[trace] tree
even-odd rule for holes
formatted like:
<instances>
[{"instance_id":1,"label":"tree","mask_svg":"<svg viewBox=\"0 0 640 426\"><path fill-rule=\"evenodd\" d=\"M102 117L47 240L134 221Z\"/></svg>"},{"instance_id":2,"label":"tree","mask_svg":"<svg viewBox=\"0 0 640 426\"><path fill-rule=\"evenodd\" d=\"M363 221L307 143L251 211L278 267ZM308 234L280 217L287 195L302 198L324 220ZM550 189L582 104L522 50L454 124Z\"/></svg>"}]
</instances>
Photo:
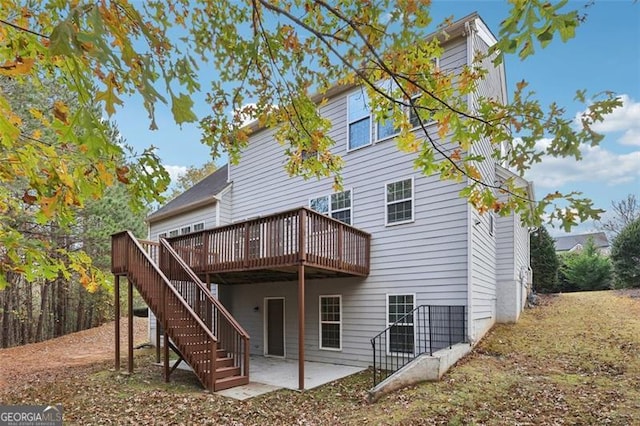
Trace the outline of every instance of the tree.
<instances>
[{"instance_id":1,"label":"tree","mask_svg":"<svg viewBox=\"0 0 640 426\"><path fill-rule=\"evenodd\" d=\"M331 151L330 121L321 116L317 107L333 85L361 85L369 98L369 107L377 120L391 120L398 130L398 149L417 153L415 166L423 172L468 184L461 194L481 212L518 213L529 223L538 225L545 210L550 221L560 220L566 229L601 212L578 193L551 193L539 199L532 210L525 191L512 180L496 183L478 165L492 156L522 174L545 155L580 158L579 144L597 145L603 137L591 128L622 102L612 92L590 97L578 90L575 98L588 104L575 129L574 117L554 103L545 109L521 81L507 105L479 95L467 103L490 66L500 63L506 53L525 58L557 37L567 42L585 17L564 2L554 4L537 0L513 3L501 26L498 43L460 69L443 71L434 67L433 58L442 55L447 25L438 27L435 37L424 38L433 29L428 0L379 1L363 7L359 0L347 0L336 5L320 0L305 0L291 3L260 0L245 2L173 0L141 2L137 8L126 0L87 2L0 0L0 10L7 11L0 21L0 74L40 90L49 83L74 97L74 103L55 95L44 104L22 110L11 103L8 93L0 93L0 180L12 176L28 177L27 198L42 223L55 216L64 227L73 221L76 208L101 195L116 182L126 183L135 200L158 200L169 181L151 147L122 165L121 159L128 156L126 147L104 136L110 131L98 110L111 116L126 96L140 96L148 113L151 128L156 130L155 108L158 103L169 103L176 123L200 121L204 142L216 157L224 149L235 163L252 129L244 125L248 116L262 126L274 129L274 137L286 147L288 172L306 177L332 176L340 187L342 160ZM208 86L207 99L211 107L210 116L198 117L194 114L192 95ZM0 246L15 246L13 228L3 224L0 230ZM3 262L3 271L23 274L26 262ZM13 204L9 191L0 192L0 211ZM215 77L205 85L197 71L205 64L213 69L205 74ZM408 108L422 131L419 138L411 129ZM473 147L488 143L494 152L481 154ZM544 136L553 140L543 151L535 145ZM28 119L38 121L37 130L23 126ZM436 133L427 132L426 122L436 122ZM26 258L38 252L25 246ZM308 151L318 152L318 156L303 156ZM56 162L42 161L55 155ZM80 156L85 163L74 166ZM43 133L54 139L41 140Z\"/></svg>"},{"instance_id":2,"label":"tree","mask_svg":"<svg viewBox=\"0 0 640 426\"><path fill-rule=\"evenodd\" d=\"M562 291L579 291L602 290L610 289L612 276L611 269L611 264L608 258L600 254L597 250L592 238L589 238L586 243L580 251L567 253L561 256L561 264L560 266L561 278L563 285Z\"/></svg>"},{"instance_id":3,"label":"tree","mask_svg":"<svg viewBox=\"0 0 640 426\"><path fill-rule=\"evenodd\" d=\"M627 287L640 288L640 218L637 218L623 228L613 241L611 253L611 259L616 282L616 286L625 288Z\"/></svg>"},{"instance_id":4,"label":"tree","mask_svg":"<svg viewBox=\"0 0 640 426\"><path fill-rule=\"evenodd\" d=\"M536 292L551 293L558 291L558 277L559 261L555 249L554 240L549 234L545 227L540 227L530 234L530 253L531 265L533 272L533 288Z\"/></svg>"},{"instance_id":5,"label":"tree","mask_svg":"<svg viewBox=\"0 0 640 426\"><path fill-rule=\"evenodd\" d=\"M214 172L217 168L214 161L210 161L199 167L195 166L189 166L184 174L180 175L177 179L176 185L173 189L171 193L167 198L172 199L184 192L200 181Z\"/></svg>"},{"instance_id":6,"label":"tree","mask_svg":"<svg viewBox=\"0 0 640 426\"><path fill-rule=\"evenodd\" d=\"M627 198L618 202L614 201L612 203L612 209L614 216L610 219L600 224L601 229L613 235L618 235L621 231L623 229L640 217L640 204L637 199L635 194L628 194Z\"/></svg>"}]
</instances>

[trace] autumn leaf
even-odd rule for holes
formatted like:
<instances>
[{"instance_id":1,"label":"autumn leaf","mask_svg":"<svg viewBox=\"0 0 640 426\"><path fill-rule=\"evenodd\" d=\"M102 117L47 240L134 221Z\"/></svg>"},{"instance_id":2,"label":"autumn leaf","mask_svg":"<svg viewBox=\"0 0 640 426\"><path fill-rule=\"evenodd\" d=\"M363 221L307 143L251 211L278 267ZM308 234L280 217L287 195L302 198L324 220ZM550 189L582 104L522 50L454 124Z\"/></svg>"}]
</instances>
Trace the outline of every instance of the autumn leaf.
<instances>
[{"instance_id":1,"label":"autumn leaf","mask_svg":"<svg viewBox=\"0 0 640 426\"><path fill-rule=\"evenodd\" d=\"M59 100L54 101L53 111L54 115L57 119L65 124L69 124L68 119L69 109L67 105L63 102Z\"/></svg>"},{"instance_id":2,"label":"autumn leaf","mask_svg":"<svg viewBox=\"0 0 640 426\"><path fill-rule=\"evenodd\" d=\"M22 58L20 57L15 59L15 61L7 62L0 66L0 75L10 76L14 76L26 74L32 69L35 61L34 58Z\"/></svg>"}]
</instances>

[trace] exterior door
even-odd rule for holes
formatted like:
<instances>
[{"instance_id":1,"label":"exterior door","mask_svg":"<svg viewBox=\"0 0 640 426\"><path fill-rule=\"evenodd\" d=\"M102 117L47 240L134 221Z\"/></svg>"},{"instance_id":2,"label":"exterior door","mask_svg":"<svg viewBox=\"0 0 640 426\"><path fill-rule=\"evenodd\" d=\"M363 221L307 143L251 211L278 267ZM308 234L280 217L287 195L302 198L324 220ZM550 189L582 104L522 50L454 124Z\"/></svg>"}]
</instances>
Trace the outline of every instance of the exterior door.
<instances>
[{"instance_id":1,"label":"exterior door","mask_svg":"<svg viewBox=\"0 0 640 426\"><path fill-rule=\"evenodd\" d=\"M284 298L265 298L265 355L283 357L285 356L285 341L284 332L285 328L284 321Z\"/></svg>"}]
</instances>

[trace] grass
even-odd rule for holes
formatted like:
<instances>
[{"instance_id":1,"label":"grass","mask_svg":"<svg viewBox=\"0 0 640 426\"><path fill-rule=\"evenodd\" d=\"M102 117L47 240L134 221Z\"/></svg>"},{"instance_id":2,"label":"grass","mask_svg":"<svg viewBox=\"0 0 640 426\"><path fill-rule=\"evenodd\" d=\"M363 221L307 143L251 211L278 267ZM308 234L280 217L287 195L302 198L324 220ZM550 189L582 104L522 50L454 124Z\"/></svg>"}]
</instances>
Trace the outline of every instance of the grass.
<instances>
[{"instance_id":1,"label":"grass","mask_svg":"<svg viewBox=\"0 0 640 426\"><path fill-rule=\"evenodd\" d=\"M470 356L466 357L439 382L423 384L394 393L371 405L365 402L366 393L371 384L371 372L364 372L304 393L282 390L243 402L236 401L202 391L192 374L177 369L168 385L162 381L160 368L151 365L153 354L150 350L137 358L137 371L130 377L107 370L111 365L96 365L90 368L72 370L56 380L27 384L1 398L4 404L36 404L63 403L65 412L65 424L215 424L219 425L288 424L363 424L424 425L603 424L623 425L640 424L640 301L620 296L613 292L569 293L545 299L543 305L526 311L516 325L497 325Z\"/></svg>"}]
</instances>

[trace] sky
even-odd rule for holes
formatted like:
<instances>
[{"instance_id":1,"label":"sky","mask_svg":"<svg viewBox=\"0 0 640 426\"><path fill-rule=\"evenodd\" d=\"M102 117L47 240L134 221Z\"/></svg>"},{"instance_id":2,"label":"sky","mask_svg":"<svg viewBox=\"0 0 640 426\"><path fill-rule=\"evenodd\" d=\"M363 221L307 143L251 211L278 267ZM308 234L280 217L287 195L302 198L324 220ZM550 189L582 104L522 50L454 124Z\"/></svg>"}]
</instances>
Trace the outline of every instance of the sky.
<instances>
[{"instance_id":1,"label":"sky","mask_svg":"<svg viewBox=\"0 0 640 426\"><path fill-rule=\"evenodd\" d=\"M565 107L569 116L575 116L587 107L573 100L577 89L586 89L590 95L610 89L622 98L623 104L594 129L606 135L603 142L597 147L582 146L583 159L578 162L572 159L545 158L542 163L535 165L526 177L533 181L537 197L558 190L562 192L577 190L593 200L595 207L608 210L613 202L623 200L631 193L640 198L640 3L629 0L599 0L584 10L587 15L586 22L579 26L575 38L565 43L555 39L546 49L537 49L536 53L523 61L514 55L507 56L505 62L508 90L512 94L517 82L525 79L542 104L547 105L554 101ZM115 116L119 130L128 143L141 150L151 145L158 147L158 153L168 171L174 178L191 165L200 166L211 159L209 149L200 143L200 132L196 124L178 126L174 124L169 108L159 106L156 119L160 130L148 131L149 120L140 102L132 98ZM508 5L502 0L469 1L433 1L432 11L435 24L450 16L458 19L476 11L497 36L500 23L507 15ZM194 96L197 115L204 115L207 111L204 95ZM588 221L574 229L572 233L591 232L597 230L597 224ZM588 0L570 0L570 6L582 9ZM551 235L563 235L562 230L550 227ZM223 165L227 160L223 157L215 160L217 165ZM549 141L542 140L538 142L542 146Z\"/></svg>"}]
</instances>

